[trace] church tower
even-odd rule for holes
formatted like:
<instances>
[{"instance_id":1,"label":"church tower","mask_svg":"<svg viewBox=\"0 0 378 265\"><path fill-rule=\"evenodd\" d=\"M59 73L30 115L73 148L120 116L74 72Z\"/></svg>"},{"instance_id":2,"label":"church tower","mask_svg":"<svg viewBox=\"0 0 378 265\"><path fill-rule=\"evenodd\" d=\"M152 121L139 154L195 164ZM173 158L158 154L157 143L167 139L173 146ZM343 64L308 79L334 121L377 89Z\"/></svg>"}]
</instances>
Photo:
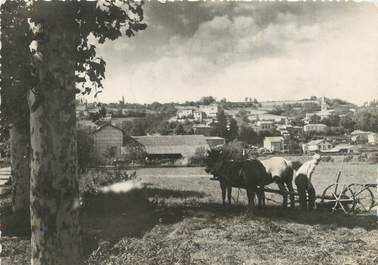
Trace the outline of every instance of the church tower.
<instances>
[{"instance_id":1,"label":"church tower","mask_svg":"<svg viewBox=\"0 0 378 265\"><path fill-rule=\"evenodd\" d=\"M325 97L323 96L321 100L321 111L327 111L328 107L326 101L325 102Z\"/></svg>"}]
</instances>

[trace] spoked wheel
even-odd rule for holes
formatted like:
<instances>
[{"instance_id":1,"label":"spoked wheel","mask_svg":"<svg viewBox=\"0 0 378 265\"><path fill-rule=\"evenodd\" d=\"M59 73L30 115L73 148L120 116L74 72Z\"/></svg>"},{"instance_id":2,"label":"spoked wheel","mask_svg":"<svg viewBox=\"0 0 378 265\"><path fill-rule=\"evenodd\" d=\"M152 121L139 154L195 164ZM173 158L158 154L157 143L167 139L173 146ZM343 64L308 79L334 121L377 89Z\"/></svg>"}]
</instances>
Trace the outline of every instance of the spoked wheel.
<instances>
[{"instance_id":1,"label":"spoked wheel","mask_svg":"<svg viewBox=\"0 0 378 265\"><path fill-rule=\"evenodd\" d=\"M355 207L356 203L356 202L354 194L352 190L348 187L344 186L341 193L337 193L337 186L335 186L339 184L332 184L325 189L322 195L321 202L319 203L323 206L328 208L332 212L343 212L346 214L352 213Z\"/></svg>"},{"instance_id":2,"label":"spoked wheel","mask_svg":"<svg viewBox=\"0 0 378 265\"><path fill-rule=\"evenodd\" d=\"M356 201L355 210L357 212L369 212L373 207L375 202L375 198L373 193L370 188L365 185L359 184L350 184L347 188L351 189L354 194L354 196Z\"/></svg>"}]
</instances>

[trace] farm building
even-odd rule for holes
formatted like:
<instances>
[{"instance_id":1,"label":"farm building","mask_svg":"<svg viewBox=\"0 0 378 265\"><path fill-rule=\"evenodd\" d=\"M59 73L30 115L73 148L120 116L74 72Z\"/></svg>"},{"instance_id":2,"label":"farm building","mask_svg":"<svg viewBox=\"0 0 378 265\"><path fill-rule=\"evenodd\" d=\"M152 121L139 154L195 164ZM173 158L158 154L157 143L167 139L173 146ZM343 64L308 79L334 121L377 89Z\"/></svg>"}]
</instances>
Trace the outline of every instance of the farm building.
<instances>
[{"instance_id":1,"label":"farm building","mask_svg":"<svg viewBox=\"0 0 378 265\"><path fill-rule=\"evenodd\" d=\"M120 157L121 153L121 147L124 141L124 135L123 130L119 128L110 124L105 124L97 129L92 133L94 144L94 149L100 161L104 162L107 160L114 158L114 159ZM105 154L108 153L108 155Z\"/></svg>"},{"instance_id":2,"label":"farm building","mask_svg":"<svg viewBox=\"0 0 378 265\"><path fill-rule=\"evenodd\" d=\"M256 123L257 129L258 130L271 130L275 128L275 126L274 122L270 121L259 121Z\"/></svg>"},{"instance_id":3,"label":"farm building","mask_svg":"<svg viewBox=\"0 0 378 265\"><path fill-rule=\"evenodd\" d=\"M373 132L369 134L368 137L368 143L374 145L378 144L378 133L375 133Z\"/></svg>"},{"instance_id":4,"label":"farm building","mask_svg":"<svg viewBox=\"0 0 378 265\"><path fill-rule=\"evenodd\" d=\"M331 143L324 139L320 139L318 140L313 140L307 143L302 145L302 147L303 153L314 152L318 151L322 152L326 152L334 147L333 146Z\"/></svg>"},{"instance_id":5,"label":"farm building","mask_svg":"<svg viewBox=\"0 0 378 265\"><path fill-rule=\"evenodd\" d=\"M327 128L327 125L323 124L308 124L303 127L304 132L325 132Z\"/></svg>"},{"instance_id":6,"label":"farm building","mask_svg":"<svg viewBox=\"0 0 378 265\"><path fill-rule=\"evenodd\" d=\"M248 119L253 122L256 121L269 121L279 123L284 122L287 118L287 116L276 115L267 113L264 113L264 111L261 111L261 114L252 114L248 116ZM255 113L257 113L256 111Z\"/></svg>"},{"instance_id":7,"label":"farm building","mask_svg":"<svg viewBox=\"0 0 378 265\"><path fill-rule=\"evenodd\" d=\"M225 143L223 138L218 139L219 137L216 139L212 137L208 140L206 136L200 135L176 135L172 136L137 136L132 137L144 147L148 160L159 160L163 161L165 160L169 161L173 163L184 165L188 163L188 159L193 156L197 148L202 148L209 149L210 145L217 144L221 142Z\"/></svg>"},{"instance_id":8,"label":"farm building","mask_svg":"<svg viewBox=\"0 0 378 265\"><path fill-rule=\"evenodd\" d=\"M331 149L326 151L328 153L359 153L359 147L355 145L344 144L340 144Z\"/></svg>"},{"instance_id":9,"label":"farm building","mask_svg":"<svg viewBox=\"0 0 378 265\"><path fill-rule=\"evenodd\" d=\"M373 132L368 131L356 130L351 133L351 138L352 142L365 142L373 145L378 144L378 134Z\"/></svg>"},{"instance_id":10,"label":"farm building","mask_svg":"<svg viewBox=\"0 0 378 265\"><path fill-rule=\"evenodd\" d=\"M264 140L264 148L265 148L270 151L275 152L280 152L284 151L284 138L280 136L276 136L274 137L265 137Z\"/></svg>"},{"instance_id":11,"label":"farm building","mask_svg":"<svg viewBox=\"0 0 378 265\"><path fill-rule=\"evenodd\" d=\"M285 105L292 104L290 105L295 105L299 104L302 105L311 104L315 104L319 105L319 101L317 100L308 100L304 99L306 100L290 100L272 101L265 101L259 102L263 108L273 109L274 107L279 106L283 107Z\"/></svg>"},{"instance_id":12,"label":"farm building","mask_svg":"<svg viewBox=\"0 0 378 265\"><path fill-rule=\"evenodd\" d=\"M210 147L211 148L221 145L224 145L225 143L225 139L221 137L206 137L206 140Z\"/></svg>"},{"instance_id":13,"label":"farm building","mask_svg":"<svg viewBox=\"0 0 378 265\"><path fill-rule=\"evenodd\" d=\"M202 135L209 136L213 130L213 127L208 125L202 124L197 124L193 126L194 134L198 135Z\"/></svg>"}]
</instances>

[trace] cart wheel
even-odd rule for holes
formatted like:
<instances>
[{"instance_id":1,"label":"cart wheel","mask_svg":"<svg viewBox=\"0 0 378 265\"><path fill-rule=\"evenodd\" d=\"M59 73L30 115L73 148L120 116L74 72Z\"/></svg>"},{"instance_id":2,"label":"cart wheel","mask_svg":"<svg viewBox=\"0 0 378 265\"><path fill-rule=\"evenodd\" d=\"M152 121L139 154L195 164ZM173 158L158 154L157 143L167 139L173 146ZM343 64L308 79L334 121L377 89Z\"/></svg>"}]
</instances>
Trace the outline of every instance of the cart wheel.
<instances>
[{"instance_id":1,"label":"cart wheel","mask_svg":"<svg viewBox=\"0 0 378 265\"><path fill-rule=\"evenodd\" d=\"M375 202L375 198L373 193L370 188L362 184L350 184L347 188L351 189L354 194L356 201L356 205L354 211L357 212L369 212L373 207Z\"/></svg>"},{"instance_id":2,"label":"cart wheel","mask_svg":"<svg viewBox=\"0 0 378 265\"><path fill-rule=\"evenodd\" d=\"M354 194L352 190L348 187L344 186L342 192L340 193L335 193L336 187L336 185L340 185L338 184L333 184L329 186L323 191L323 192L320 204L329 208L331 212L336 212L340 211L345 213L346 214L353 212L356 202Z\"/></svg>"}]
</instances>

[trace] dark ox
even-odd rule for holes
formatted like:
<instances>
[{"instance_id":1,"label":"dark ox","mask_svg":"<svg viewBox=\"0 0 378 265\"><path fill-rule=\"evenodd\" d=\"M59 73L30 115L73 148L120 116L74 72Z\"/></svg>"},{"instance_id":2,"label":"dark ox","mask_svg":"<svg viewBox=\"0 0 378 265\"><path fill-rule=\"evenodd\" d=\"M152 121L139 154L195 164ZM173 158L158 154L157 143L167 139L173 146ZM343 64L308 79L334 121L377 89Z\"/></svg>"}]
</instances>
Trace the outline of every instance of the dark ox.
<instances>
[{"instance_id":1,"label":"dark ox","mask_svg":"<svg viewBox=\"0 0 378 265\"><path fill-rule=\"evenodd\" d=\"M269 176L266 172L264 165L258 160L228 161L225 160L222 155L222 150L213 149L213 150L208 151L208 155L205 162L206 166L205 171L213 175L219 180L222 193L222 202L225 207L225 198L227 193L228 204L231 205L231 197L232 187L241 188L246 189L247 193L249 210L253 210L254 206L254 197L256 193L259 200L259 207L262 207L264 203L264 196L263 187L271 180L268 180Z\"/></svg>"}]
</instances>

